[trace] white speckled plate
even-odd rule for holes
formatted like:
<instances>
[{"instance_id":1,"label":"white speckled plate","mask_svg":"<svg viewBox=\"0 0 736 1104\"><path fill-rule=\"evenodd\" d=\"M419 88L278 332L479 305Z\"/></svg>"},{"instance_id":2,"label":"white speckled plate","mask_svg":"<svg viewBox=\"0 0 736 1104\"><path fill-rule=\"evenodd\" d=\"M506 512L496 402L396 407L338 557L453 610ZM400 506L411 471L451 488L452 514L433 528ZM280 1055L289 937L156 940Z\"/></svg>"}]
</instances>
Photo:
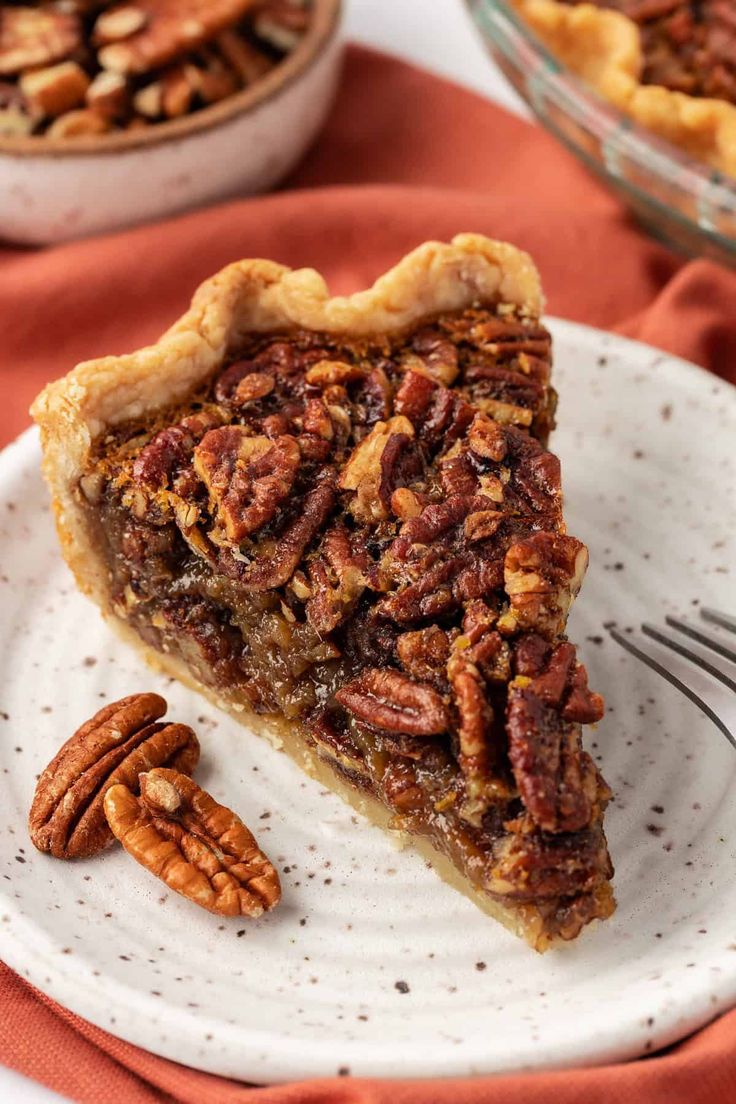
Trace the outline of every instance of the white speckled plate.
<instances>
[{"instance_id":1,"label":"white speckled plate","mask_svg":"<svg viewBox=\"0 0 736 1104\"><path fill-rule=\"evenodd\" d=\"M696 708L608 640L603 623L627 625L671 611L690 613L698 601L735 610L734 556L736 392L702 371L654 350L569 323L556 322L556 379L561 395L556 447L563 459L570 531L590 545L592 566L570 625L589 666L592 685L605 693L610 710L590 744L617 796L607 820L619 907L611 921L587 931L575 945L538 957L438 879L413 853L396 851L387 836L364 823L279 754L181 687L152 675L112 636L93 607L78 595L56 547L33 434L24 436L0 457L0 954L45 992L103 1028L175 1060L233 1077L261 1081L333 1074L431 1076L602 1062L646 1053L687 1034L736 1000L735 753ZM196 725L204 748L200 782L243 814L283 873L284 899L276 914L256 923L218 920L168 892L117 848L87 863L65 864L34 852L24 823L36 775L71 731L103 702L148 687L168 696L171 717Z\"/></svg>"}]
</instances>

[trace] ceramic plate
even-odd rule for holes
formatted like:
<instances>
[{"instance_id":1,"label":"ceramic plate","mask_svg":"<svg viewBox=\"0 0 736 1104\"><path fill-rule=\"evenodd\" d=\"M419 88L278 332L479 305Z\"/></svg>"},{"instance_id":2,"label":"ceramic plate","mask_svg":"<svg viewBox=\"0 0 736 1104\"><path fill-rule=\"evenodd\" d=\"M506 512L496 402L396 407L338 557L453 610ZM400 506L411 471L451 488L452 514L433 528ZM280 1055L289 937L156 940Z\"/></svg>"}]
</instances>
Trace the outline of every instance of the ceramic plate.
<instances>
[{"instance_id":1,"label":"ceramic plate","mask_svg":"<svg viewBox=\"0 0 736 1104\"><path fill-rule=\"evenodd\" d=\"M330 1074L437 1076L603 1062L648 1053L697 1028L736 1000L736 803L733 799L736 754L695 707L607 639L606 623L624 627L671 612L691 614L699 602L736 610L733 574L735 392L697 368L646 347L568 323L555 322L556 380L561 396L556 448L563 458L569 529L591 549L591 569L571 621L595 687L605 693L609 712L588 743L616 794L607 821L619 908L609 923L589 929L577 943L539 957L444 884L411 851L402 851L276 752L184 688L153 675L111 635L94 608L78 595L56 547L34 434L28 433L0 457L0 734L0 954L47 994L103 1028L169 1058L231 1077L263 1082ZM167 695L169 716L196 726L204 749L200 783L243 815L282 872L284 901L275 914L255 923L217 919L171 893L116 848L93 860L68 865L34 852L24 825L37 774L72 730L104 702L147 687Z\"/></svg>"}]
</instances>

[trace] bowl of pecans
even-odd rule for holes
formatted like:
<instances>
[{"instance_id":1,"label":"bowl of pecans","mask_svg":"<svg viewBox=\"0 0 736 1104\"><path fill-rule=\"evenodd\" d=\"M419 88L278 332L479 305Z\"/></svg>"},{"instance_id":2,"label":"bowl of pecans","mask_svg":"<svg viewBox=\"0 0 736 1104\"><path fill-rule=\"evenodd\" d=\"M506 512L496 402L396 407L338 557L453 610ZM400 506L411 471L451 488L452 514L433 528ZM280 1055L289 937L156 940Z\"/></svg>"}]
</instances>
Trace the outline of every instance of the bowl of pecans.
<instances>
[{"instance_id":1,"label":"bowl of pecans","mask_svg":"<svg viewBox=\"0 0 736 1104\"><path fill-rule=\"evenodd\" d=\"M0 238L27 244L58 242L162 217L232 195L257 193L273 186L292 168L318 134L336 89L340 58L340 0L141 0L112 4L89 0L49 0L31 5L0 2Z\"/></svg>"}]
</instances>

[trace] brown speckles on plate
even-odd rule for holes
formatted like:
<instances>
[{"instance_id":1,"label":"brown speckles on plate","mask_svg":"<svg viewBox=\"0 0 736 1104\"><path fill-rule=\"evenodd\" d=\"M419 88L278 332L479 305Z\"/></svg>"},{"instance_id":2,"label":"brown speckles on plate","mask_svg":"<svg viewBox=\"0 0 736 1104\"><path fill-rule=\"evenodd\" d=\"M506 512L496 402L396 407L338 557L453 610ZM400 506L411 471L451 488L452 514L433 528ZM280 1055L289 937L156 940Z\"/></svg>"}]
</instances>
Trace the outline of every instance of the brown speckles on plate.
<instances>
[{"instance_id":1,"label":"brown speckles on plate","mask_svg":"<svg viewBox=\"0 0 736 1104\"><path fill-rule=\"evenodd\" d=\"M394 988L401 994L408 994L410 990L409 984L404 980L397 980L394 984Z\"/></svg>"}]
</instances>

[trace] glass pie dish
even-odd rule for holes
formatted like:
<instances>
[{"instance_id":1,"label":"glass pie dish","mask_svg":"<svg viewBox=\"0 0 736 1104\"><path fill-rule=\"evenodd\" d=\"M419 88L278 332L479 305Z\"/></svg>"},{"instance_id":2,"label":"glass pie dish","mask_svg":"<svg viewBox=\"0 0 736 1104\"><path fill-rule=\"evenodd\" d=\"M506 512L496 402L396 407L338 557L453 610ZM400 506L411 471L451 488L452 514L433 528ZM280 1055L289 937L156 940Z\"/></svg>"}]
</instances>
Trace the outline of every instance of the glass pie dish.
<instances>
[{"instance_id":1,"label":"glass pie dish","mask_svg":"<svg viewBox=\"0 0 736 1104\"><path fill-rule=\"evenodd\" d=\"M466 0L467 6L492 58L546 129L556 137L628 204L654 236L680 251L693 256L706 256L736 268L736 180L722 175L638 125L575 77L546 49L505 0Z\"/></svg>"}]
</instances>

